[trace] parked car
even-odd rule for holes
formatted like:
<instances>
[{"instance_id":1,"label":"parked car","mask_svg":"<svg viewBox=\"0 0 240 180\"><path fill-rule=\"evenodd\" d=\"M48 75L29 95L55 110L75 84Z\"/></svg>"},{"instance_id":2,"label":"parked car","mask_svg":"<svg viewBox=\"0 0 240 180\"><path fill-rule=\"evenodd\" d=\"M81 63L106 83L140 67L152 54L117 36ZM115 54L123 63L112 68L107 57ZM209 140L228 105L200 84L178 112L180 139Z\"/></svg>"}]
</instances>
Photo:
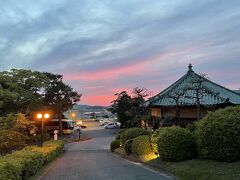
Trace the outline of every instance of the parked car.
<instances>
[{"instance_id":1,"label":"parked car","mask_svg":"<svg viewBox=\"0 0 240 180\"><path fill-rule=\"evenodd\" d=\"M119 127L115 124L117 123L109 123L105 125L104 128L105 129L112 129L117 128Z\"/></svg>"},{"instance_id":2,"label":"parked car","mask_svg":"<svg viewBox=\"0 0 240 180\"><path fill-rule=\"evenodd\" d=\"M100 124L100 126L103 126L109 124L107 123L111 123L111 121L104 119L103 120L99 120Z\"/></svg>"}]
</instances>

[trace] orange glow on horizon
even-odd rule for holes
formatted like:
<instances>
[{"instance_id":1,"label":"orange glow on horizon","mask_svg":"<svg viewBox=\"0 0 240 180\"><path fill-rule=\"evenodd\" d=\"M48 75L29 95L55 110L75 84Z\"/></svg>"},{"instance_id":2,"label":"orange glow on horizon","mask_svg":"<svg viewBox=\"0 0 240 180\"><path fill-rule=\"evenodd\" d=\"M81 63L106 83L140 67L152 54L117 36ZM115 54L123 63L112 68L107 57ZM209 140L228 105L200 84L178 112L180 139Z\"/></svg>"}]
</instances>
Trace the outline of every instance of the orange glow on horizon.
<instances>
[{"instance_id":1,"label":"orange glow on horizon","mask_svg":"<svg viewBox=\"0 0 240 180\"><path fill-rule=\"evenodd\" d=\"M116 98L112 95L93 95L91 96L87 96L83 97L85 96L82 97L81 102L82 104L95 105L107 106L111 105L111 102Z\"/></svg>"}]
</instances>

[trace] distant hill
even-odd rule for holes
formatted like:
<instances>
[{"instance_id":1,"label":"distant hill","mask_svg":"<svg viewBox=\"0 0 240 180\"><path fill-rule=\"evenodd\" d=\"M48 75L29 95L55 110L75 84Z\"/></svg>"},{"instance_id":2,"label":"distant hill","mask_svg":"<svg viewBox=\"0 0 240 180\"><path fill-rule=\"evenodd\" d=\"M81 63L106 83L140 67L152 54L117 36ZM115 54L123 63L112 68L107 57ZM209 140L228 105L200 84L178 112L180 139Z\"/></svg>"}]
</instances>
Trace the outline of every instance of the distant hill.
<instances>
[{"instance_id":1,"label":"distant hill","mask_svg":"<svg viewBox=\"0 0 240 180\"><path fill-rule=\"evenodd\" d=\"M76 105L75 104L74 109L83 110L103 110L108 108L108 106L98 106L84 105Z\"/></svg>"}]
</instances>

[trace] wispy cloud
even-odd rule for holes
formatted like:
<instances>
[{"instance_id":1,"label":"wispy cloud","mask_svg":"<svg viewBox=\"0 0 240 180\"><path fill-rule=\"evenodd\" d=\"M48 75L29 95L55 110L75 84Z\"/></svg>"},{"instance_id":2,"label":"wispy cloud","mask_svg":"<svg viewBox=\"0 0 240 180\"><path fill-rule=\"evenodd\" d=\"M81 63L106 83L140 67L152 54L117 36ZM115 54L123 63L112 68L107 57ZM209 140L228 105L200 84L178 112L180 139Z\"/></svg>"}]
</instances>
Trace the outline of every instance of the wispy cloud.
<instances>
[{"instance_id":1,"label":"wispy cloud","mask_svg":"<svg viewBox=\"0 0 240 180\"><path fill-rule=\"evenodd\" d=\"M236 0L228 1L220 0L205 0L197 2L193 0L172 0L166 1L144 0L123 0L119 1L77 0L43 0L35 2L27 0L16 1L18 0L0 1L0 71L12 68L29 68L63 74L67 82L84 94L82 103L99 104L108 104L116 89L130 89L136 86L144 86L155 92L159 91L168 86L185 73L188 62L194 63L196 71L209 74L210 78L232 88L237 88L240 74L239 54L240 42L239 30L240 26L240 2Z\"/></svg>"}]
</instances>

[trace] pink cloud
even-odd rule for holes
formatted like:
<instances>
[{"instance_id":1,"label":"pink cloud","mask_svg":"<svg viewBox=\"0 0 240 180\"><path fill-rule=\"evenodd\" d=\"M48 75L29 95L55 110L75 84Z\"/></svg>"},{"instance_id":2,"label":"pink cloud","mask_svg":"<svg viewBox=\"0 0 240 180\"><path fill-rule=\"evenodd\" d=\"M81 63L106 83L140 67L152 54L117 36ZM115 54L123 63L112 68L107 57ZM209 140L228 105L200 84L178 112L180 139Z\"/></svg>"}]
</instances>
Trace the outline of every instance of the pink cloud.
<instances>
[{"instance_id":1,"label":"pink cloud","mask_svg":"<svg viewBox=\"0 0 240 180\"><path fill-rule=\"evenodd\" d=\"M90 81L103 80L112 81L116 79L120 76L125 75L133 75L140 74L144 69L144 67L150 62L144 61L139 63L127 65L122 67L116 67L109 69L103 69L93 72L86 72L72 73L68 73L70 72L65 73L64 78L66 80L75 80Z\"/></svg>"},{"instance_id":2,"label":"pink cloud","mask_svg":"<svg viewBox=\"0 0 240 180\"><path fill-rule=\"evenodd\" d=\"M96 105L109 106L111 104L111 100L112 102L115 98L114 95L86 95L88 96L83 96L81 100L82 105L83 104Z\"/></svg>"},{"instance_id":3,"label":"pink cloud","mask_svg":"<svg viewBox=\"0 0 240 180\"><path fill-rule=\"evenodd\" d=\"M94 71L84 72L68 72L64 73L64 79L68 81L69 80L93 81L102 80L112 81L123 75L126 76L139 75L143 75L147 73L153 73L151 67L152 66L157 63L161 63L168 64L167 62L172 58L172 53L164 53L166 54L161 54L154 57L149 58L145 59L139 59L138 62L133 63L118 67L108 68Z\"/></svg>"}]
</instances>

